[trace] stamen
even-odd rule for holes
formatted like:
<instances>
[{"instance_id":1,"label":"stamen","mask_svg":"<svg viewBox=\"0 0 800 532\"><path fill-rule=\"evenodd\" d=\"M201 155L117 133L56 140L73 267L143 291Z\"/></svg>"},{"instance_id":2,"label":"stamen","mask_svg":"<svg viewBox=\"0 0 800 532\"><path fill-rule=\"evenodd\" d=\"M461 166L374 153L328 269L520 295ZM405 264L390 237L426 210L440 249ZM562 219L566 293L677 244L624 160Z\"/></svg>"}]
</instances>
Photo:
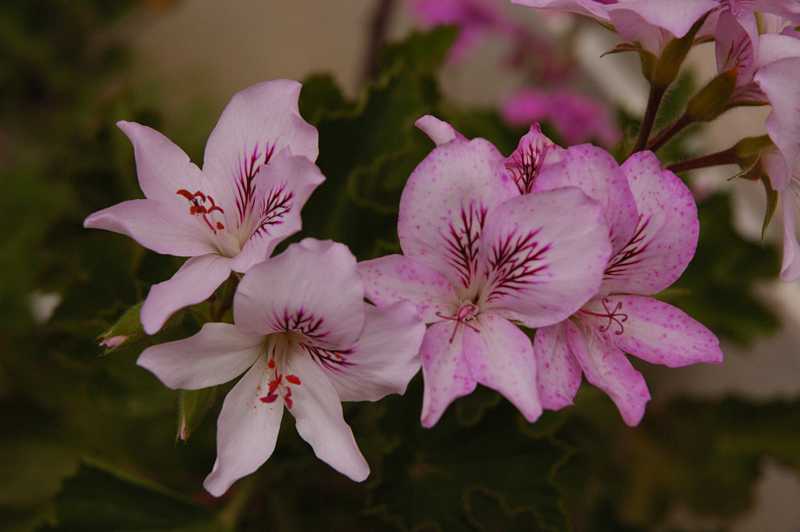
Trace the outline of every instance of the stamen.
<instances>
[{"instance_id":1,"label":"stamen","mask_svg":"<svg viewBox=\"0 0 800 532\"><path fill-rule=\"evenodd\" d=\"M601 303L605 312L603 313L595 312L583 309L579 311L580 313L600 318L604 318L608 320L606 324L598 328L599 332L608 332L613 323L618 329L613 333L621 336L624 332L624 323L628 321L629 316L622 312L623 305L622 302L617 302L613 309L609 308L610 302L608 298L602 298Z\"/></svg>"},{"instance_id":2,"label":"stamen","mask_svg":"<svg viewBox=\"0 0 800 532\"><path fill-rule=\"evenodd\" d=\"M454 321L455 325L451 336L449 340L449 344L453 342L458 331L462 324L475 332L481 332L478 328L470 322L474 321L478 316L480 311L478 307L472 303L464 303L457 311L454 315L446 315L437 311L436 316L444 320Z\"/></svg>"},{"instance_id":3,"label":"stamen","mask_svg":"<svg viewBox=\"0 0 800 532\"><path fill-rule=\"evenodd\" d=\"M279 370L275 358L277 355L277 346L273 346L272 353L268 355L269 358L267 364L268 369L271 370L271 379L267 382L267 395L258 398L262 403L269 404L275 402L278 397L282 397L287 408L291 409L293 405L291 385L298 386L302 384L300 378L292 374L282 374Z\"/></svg>"},{"instance_id":4,"label":"stamen","mask_svg":"<svg viewBox=\"0 0 800 532\"><path fill-rule=\"evenodd\" d=\"M198 190L192 193L185 189L178 189L175 194L182 196L190 202L189 215L201 215L207 226L215 233L219 230L224 230L225 226L221 222L217 221L213 223L209 216L216 212L224 215L224 211L221 207L217 205L213 197Z\"/></svg>"}]
</instances>

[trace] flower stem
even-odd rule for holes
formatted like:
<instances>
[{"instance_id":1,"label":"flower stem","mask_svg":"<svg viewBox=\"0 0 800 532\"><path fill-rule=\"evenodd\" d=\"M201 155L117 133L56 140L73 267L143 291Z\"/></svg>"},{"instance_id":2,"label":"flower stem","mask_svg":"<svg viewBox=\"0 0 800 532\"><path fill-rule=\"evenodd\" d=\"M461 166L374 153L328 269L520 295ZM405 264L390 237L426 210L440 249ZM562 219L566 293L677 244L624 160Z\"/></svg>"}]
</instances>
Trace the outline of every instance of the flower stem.
<instances>
[{"instance_id":1,"label":"flower stem","mask_svg":"<svg viewBox=\"0 0 800 532\"><path fill-rule=\"evenodd\" d=\"M651 85L646 111L641 125L638 139L632 153L636 153L645 149L654 125L657 114L662 100L665 93L665 88Z\"/></svg>"},{"instance_id":2,"label":"flower stem","mask_svg":"<svg viewBox=\"0 0 800 532\"><path fill-rule=\"evenodd\" d=\"M658 133L653 141L648 145L648 149L655 152L677 135L679 133L694 122L687 114L683 114L678 120Z\"/></svg>"},{"instance_id":3,"label":"flower stem","mask_svg":"<svg viewBox=\"0 0 800 532\"><path fill-rule=\"evenodd\" d=\"M231 307L233 302L233 298L238 284L238 277L233 272L222 286L220 296L212 303L211 314L211 320L215 322L221 321L225 314Z\"/></svg>"},{"instance_id":4,"label":"flower stem","mask_svg":"<svg viewBox=\"0 0 800 532\"><path fill-rule=\"evenodd\" d=\"M734 148L728 148L728 149L693 159L691 159L670 165L667 169L675 173L690 170L722 165L737 164L738 158Z\"/></svg>"},{"instance_id":5,"label":"flower stem","mask_svg":"<svg viewBox=\"0 0 800 532\"><path fill-rule=\"evenodd\" d=\"M369 26L368 40L362 75L362 81L366 83L374 79L378 72L379 68L379 55L381 50L385 44L387 34L395 7L396 0L380 0L372 14Z\"/></svg>"}]
</instances>

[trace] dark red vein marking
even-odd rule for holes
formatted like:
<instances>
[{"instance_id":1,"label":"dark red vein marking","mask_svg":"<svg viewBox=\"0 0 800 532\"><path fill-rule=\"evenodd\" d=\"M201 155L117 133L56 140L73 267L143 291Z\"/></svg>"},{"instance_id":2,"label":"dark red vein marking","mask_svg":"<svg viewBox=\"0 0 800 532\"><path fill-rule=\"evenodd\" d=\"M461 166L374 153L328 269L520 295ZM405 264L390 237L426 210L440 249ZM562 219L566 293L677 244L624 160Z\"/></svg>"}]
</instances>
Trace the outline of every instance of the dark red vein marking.
<instances>
[{"instance_id":1,"label":"dark red vein marking","mask_svg":"<svg viewBox=\"0 0 800 532\"><path fill-rule=\"evenodd\" d=\"M445 242L445 251L448 263L455 269L460 280L464 287L468 287L477 272L477 262L480 240L480 236L486 221L487 209L481 205L473 203L466 209L462 206L458 220L454 223L450 222L447 232L443 235Z\"/></svg>"},{"instance_id":2,"label":"dark red vein marking","mask_svg":"<svg viewBox=\"0 0 800 532\"><path fill-rule=\"evenodd\" d=\"M648 249L649 243L644 243L647 236L645 232L650 222L651 218L645 218L640 214L637 224L637 228L634 234L629 241L611 260L605 270L605 278L612 278L624 275L627 269L641 263L644 258L642 254Z\"/></svg>"},{"instance_id":3,"label":"dark red vein marking","mask_svg":"<svg viewBox=\"0 0 800 532\"><path fill-rule=\"evenodd\" d=\"M487 297L487 303L510 294L533 283L536 275L547 269L548 265L543 262L547 253L551 248L550 244L543 244L536 239L541 229L536 229L523 235L511 233L492 245L491 254L489 259L490 277L491 288Z\"/></svg>"}]
</instances>

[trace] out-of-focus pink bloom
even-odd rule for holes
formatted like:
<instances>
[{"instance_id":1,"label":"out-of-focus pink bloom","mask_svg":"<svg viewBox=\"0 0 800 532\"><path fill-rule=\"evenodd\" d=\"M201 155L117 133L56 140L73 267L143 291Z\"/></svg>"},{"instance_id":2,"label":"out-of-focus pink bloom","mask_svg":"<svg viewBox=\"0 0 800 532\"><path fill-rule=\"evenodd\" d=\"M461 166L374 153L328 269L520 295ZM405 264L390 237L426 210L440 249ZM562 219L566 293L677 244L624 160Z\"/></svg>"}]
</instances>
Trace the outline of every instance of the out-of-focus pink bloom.
<instances>
[{"instance_id":1,"label":"out-of-focus pink bloom","mask_svg":"<svg viewBox=\"0 0 800 532\"><path fill-rule=\"evenodd\" d=\"M290 246L285 252L250 269L239 285L234 300L234 324L208 323L191 338L150 347L141 354L138 364L154 373L168 388L200 389L225 383L243 374L225 398L218 420L217 459L203 486L212 494L220 497L234 482L258 469L274 452L284 407L293 414L298 434L311 445L317 457L353 480L363 481L370 471L343 416L341 401L375 401L391 393L402 394L420 366L418 352L425 329L412 304L400 303L379 309L363 302L364 290L353 254L342 244L307 239Z\"/></svg>"},{"instance_id":2,"label":"out-of-focus pink bloom","mask_svg":"<svg viewBox=\"0 0 800 532\"><path fill-rule=\"evenodd\" d=\"M779 192L782 207L784 230L784 242L781 278L787 281L800 280L800 245L796 235L797 213L800 208L800 82L800 56L785 58L771 63L758 70L755 81L768 98L772 111L767 120L767 131L777 149L767 154L763 159L774 189Z\"/></svg>"},{"instance_id":3,"label":"out-of-focus pink bloom","mask_svg":"<svg viewBox=\"0 0 800 532\"><path fill-rule=\"evenodd\" d=\"M539 395L544 408L556 410L570 405L581 383L581 375L610 396L628 425L638 425L650 396L644 377L630 364L625 352L651 363L677 367L703 362L716 363L723 359L718 340L709 330L680 310L650 296L665 289L678 279L694 255L699 231L696 205L691 193L678 177L662 168L657 158L650 152L636 153L620 168L611 156L598 148L586 145L565 149L560 163L548 166L537 180L533 195L568 186L576 186L602 205L609 225L612 254L605 267L602 285L594 297L578 311L559 324L537 329L534 346L538 372Z\"/></svg>"},{"instance_id":4,"label":"out-of-focus pink bloom","mask_svg":"<svg viewBox=\"0 0 800 532\"><path fill-rule=\"evenodd\" d=\"M536 385L536 366L530 340L514 323L536 328L556 323L577 311L597 290L610 252L607 227L600 205L573 186L536 194L521 194L517 180L511 176L520 168L506 169L531 149L536 160L547 158L547 144L534 129L511 159L502 156L492 144L482 139L466 140L444 122L429 118L421 123L439 145L420 163L409 178L401 198L397 232L403 252L359 264L368 298L380 307L406 301L415 304L422 319L429 324L421 349L424 383L424 395L421 421L426 428L434 425L454 399L471 393L478 383L494 389L511 401L530 422L542 413ZM528 167L540 171L537 163Z\"/></svg>"},{"instance_id":5,"label":"out-of-focus pink bloom","mask_svg":"<svg viewBox=\"0 0 800 532\"><path fill-rule=\"evenodd\" d=\"M659 56L665 45L672 39L684 37L696 22L719 5L717 0L570 0L512 0L513 3L536 8L570 12L590 17L612 27L624 41L639 43L646 50Z\"/></svg>"},{"instance_id":6,"label":"out-of-focus pink bloom","mask_svg":"<svg viewBox=\"0 0 800 532\"><path fill-rule=\"evenodd\" d=\"M574 144L595 140L606 146L613 146L620 139L620 133L606 106L590 98L568 90L546 91L531 89L522 89L505 102L502 111L504 119L511 125L524 126L534 122L544 121L552 124L563 138L566 144Z\"/></svg>"},{"instance_id":7,"label":"out-of-focus pink bloom","mask_svg":"<svg viewBox=\"0 0 800 532\"><path fill-rule=\"evenodd\" d=\"M453 25L459 27L460 33L457 41L451 50L451 60L456 61L462 58L467 50L483 36L491 32L514 33L515 25L505 18L501 13L499 4L484 0L410 0L410 5L415 16L424 27L433 27L443 25Z\"/></svg>"},{"instance_id":8,"label":"out-of-focus pink bloom","mask_svg":"<svg viewBox=\"0 0 800 532\"><path fill-rule=\"evenodd\" d=\"M145 247L159 253L190 258L171 279L153 286L142 307L141 318L145 333L155 334L176 310L206 300L234 271L242 273L268 257L279 243L301 228L300 211L312 192L325 179L314 163L318 153L318 135L316 129L301 118L298 109L300 82L276 79L253 86L235 95L223 112L206 145L202 171L171 141L151 128L131 122L119 122L118 126L130 139L134 146L139 184L146 198L127 201L91 214L84 222L84 227L109 230L129 236Z\"/></svg>"}]
</instances>

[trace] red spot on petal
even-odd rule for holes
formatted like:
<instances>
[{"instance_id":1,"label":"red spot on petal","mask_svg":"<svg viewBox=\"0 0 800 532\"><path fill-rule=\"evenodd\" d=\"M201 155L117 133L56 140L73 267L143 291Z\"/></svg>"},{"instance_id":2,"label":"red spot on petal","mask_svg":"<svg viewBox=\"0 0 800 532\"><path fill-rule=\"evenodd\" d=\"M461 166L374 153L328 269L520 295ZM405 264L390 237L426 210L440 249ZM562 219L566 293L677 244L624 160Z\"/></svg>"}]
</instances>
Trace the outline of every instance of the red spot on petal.
<instances>
[{"instance_id":1,"label":"red spot on petal","mask_svg":"<svg viewBox=\"0 0 800 532\"><path fill-rule=\"evenodd\" d=\"M287 375L286 377L287 381L293 384L297 385L301 385L301 381L298 376L292 375Z\"/></svg>"}]
</instances>

